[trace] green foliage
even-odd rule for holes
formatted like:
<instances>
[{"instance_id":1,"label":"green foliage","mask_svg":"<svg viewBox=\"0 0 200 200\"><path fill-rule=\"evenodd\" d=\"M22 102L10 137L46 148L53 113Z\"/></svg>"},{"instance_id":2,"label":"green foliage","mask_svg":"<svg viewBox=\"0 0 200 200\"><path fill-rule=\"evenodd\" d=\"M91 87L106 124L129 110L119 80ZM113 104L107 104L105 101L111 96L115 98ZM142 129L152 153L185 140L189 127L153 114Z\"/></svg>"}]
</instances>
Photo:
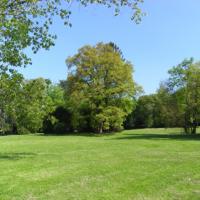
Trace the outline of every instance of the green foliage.
<instances>
[{"instance_id":1,"label":"green foliage","mask_svg":"<svg viewBox=\"0 0 200 200\"><path fill-rule=\"evenodd\" d=\"M127 118L125 123L125 127L129 129L134 128L141 128L162 127L183 127L184 125L184 108L183 104L184 100L183 95L183 91L179 90L173 93L171 91L169 88L168 83L163 82L160 86L156 94L151 95L147 95L139 97L136 104L136 108L133 111Z\"/></svg>"},{"instance_id":2,"label":"green foliage","mask_svg":"<svg viewBox=\"0 0 200 200\"><path fill-rule=\"evenodd\" d=\"M149 128L154 126L154 110L156 106L156 100L154 95L145 95L147 96L142 96L138 99L135 111L134 113L135 117L135 127L142 128Z\"/></svg>"},{"instance_id":3,"label":"green foliage","mask_svg":"<svg viewBox=\"0 0 200 200\"><path fill-rule=\"evenodd\" d=\"M63 106L64 104L64 91L61 86L52 84L49 84L47 90L47 94L50 99L51 99L51 103L54 108L59 106Z\"/></svg>"},{"instance_id":4,"label":"green foliage","mask_svg":"<svg viewBox=\"0 0 200 200\"><path fill-rule=\"evenodd\" d=\"M182 112L184 116L184 124L185 132L195 134L196 132L196 128L198 125L199 120L200 122L200 100L199 102L200 96L200 63L193 63L193 59L189 59L191 60L184 60L182 63L177 66L172 68L173 69L169 71L170 76L169 81L169 85L173 93L178 94L179 96L178 101L179 99L179 104L182 109Z\"/></svg>"},{"instance_id":5,"label":"green foliage","mask_svg":"<svg viewBox=\"0 0 200 200\"><path fill-rule=\"evenodd\" d=\"M56 107L64 104L63 91L56 86L49 85L45 79L41 78L30 80L24 80L23 76L15 71L11 73L2 73L0 77L0 123L0 130L2 134L7 132L18 133L22 134L23 133L35 132L39 131L42 127L44 118L48 117L49 113L53 112L56 108Z\"/></svg>"},{"instance_id":6,"label":"green foliage","mask_svg":"<svg viewBox=\"0 0 200 200\"><path fill-rule=\"evenodd\" d=\"M55 85L50 83L48 86L47 93L48 98L49 102L48 107L49 109L47 113L46 111L46 115L44 118L43 124L42 131L49 134L52 133L57 133L59 134L69 132L71 129L71 116L69 112L65 107L64 92L63 88L59 85Z\"/></svg>"},{"instance_id":7,"label":"green foliage","mask_svg":"<svg viewBox=\"0 0 200 200\"><path fill-rule=\"evenodd\" d=\"M107 106L109 107L105 107L101 113L96 114L92 120L92 122L95 124L92 124L92 127L95 127L98 131L98 132L102 133L103 130L107 131L111 130L114 131L118 131L122 129L123 127L123 123L125 115L125 113L119 108L115 106Z\"/></svg>"},{"instance_id":8,"label":"green foliage","mask_svg":"<svg viewBox=\"0 0 200 200\"><path fill-rule=\"evenodd\" d=\"M49 113L47 117L45 117L43 124L43 129L44 133L49 134L54 134L52 133L60 134L64 133L65 134L71 131L72 131L72 127L71 122L72 119L71 114L69 110L63 106L60 106L58 105L53 112Z\"/></svg>"},{"instance_id":9,"label":"green foliage","mask_svg":"<svg viewBox=\"0 0 200 200\"><path fill-rule=\"evenodd\" d=\"M37 78L39 79L29 80L31 81L25 81L23 84L23 90L21 94L21 97L19 101L20 108L16 111L17 115L16 123L17 127L22 127L28 130L33 133L38 131L42 126L43 122L43 119L46 115L46 113L50 112L51 108L48 103L49 103L47 94L46 89L47 91L47 86L45 80L41 78Z\"/></svg>"},{"instance_id":10,"label":"green foliage","mask_svg":"<svg viewBox=\"0 0 200 200\"><path fill-rule=\"evenodd\" d=\"M20 106L21 96L21 92L22 84L24 80L21 74L20 74L15 71L14 70L11 74L3 73L0 76L0 122L1 120L0 128L0 132L3 134L11 130L15 132L17 130L15 130L16 112Z\"/></svg>"},{"instance_id":11,"label":"green foliage","mask_svg":"<svg viewBox=\"0 0 200 200\"><path fill-rule=\"evenodd\" d=\"M168 81L168 85L171 90L178 90L182 88L186 87L187 83L187 73L194 61L192 57L191 59L187 60L187 59L184 60L179 64L168 71L168 72L170 76Z\"/></svg>"},{"instance_id":12,"label":"green foliage","mask_svg":"<svg viewBox=\"0 0 200 200\"><path fill-rule=\"evenodd\" d=\"M70 0L50 0L46 1L38 0L1 0L0 7L0 69L5 70L12 67L25 66L31 63L31 59L24 53L24 49L30 47L35 54L41 49L48 49L55 44L54 43L56 36L50 32L50 27L53 22L54 16L59 16L64 22L65 26L71 26L69 19L71 13L70 6L74 2ZM118 1L96 0L75 0L78 4L83 6L87 6L91 4L99 4L104 5L108 7L115 7L115 14L119 14L120 8L125 6L133 10L133 14L132 19L138 22L141 20L142 13L139 8L139 4L143 2L142 0L122 0Z\"/></svg>"},{"instance_id":13,"label":"green foliage","mask_svg":"<svg viewBox=\"0 0 200 200\"><path fill-rule=\"evenodd\" d=\"M156 94L152 95L142 96L137 100L136 108L128 117L125 123L125 128L133 128L137 127L141 128L152 127L183 127L186 133L191 134L195 134L200 122L200 62L194 63L192 58L188 60L185 60L178 65L169 70L169 77L167 81L162 83Z\"/></svg>"},{"instance_id":14,"label":"green foliage","mask_svg":"<svg viewBox=\"0 0 200 200\"><path fill-rule=\"evenodd\" d=\"M100 43L95 46L85 46L79 50L77 54L67 59L67 63L69 71L67 82L66 94L69 97L68 104L72 111L73 115L73 126L76 128L88 127L99 132L118 129L121 129L124 120L126 115L131 112L133 104L133 99L135 92L135 84L132 77L133 68L131 64L123 59L121 52L116 49L113 45Z\"/></svg>"}]
</instances>

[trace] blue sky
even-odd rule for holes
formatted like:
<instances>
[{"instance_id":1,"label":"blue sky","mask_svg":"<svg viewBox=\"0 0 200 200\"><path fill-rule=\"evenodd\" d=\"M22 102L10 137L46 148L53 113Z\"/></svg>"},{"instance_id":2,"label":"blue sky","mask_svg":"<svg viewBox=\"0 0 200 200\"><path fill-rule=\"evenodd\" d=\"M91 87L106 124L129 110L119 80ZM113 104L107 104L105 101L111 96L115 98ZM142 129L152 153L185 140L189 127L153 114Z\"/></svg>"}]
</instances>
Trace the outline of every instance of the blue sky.
<instances>
[{"instance_id":1,"label":"blue sky","mask_svg":"<svg viewBox=\"0 0 200 200\"><path fill-rule=\"evenodd\" d=\"M28 54L32 57L33 65L19 71L24 74L26 78L31 78L42 77L49 78L54 82L67 78L67 68L65 64L65 59L70 56L76 53L78 49L84 45L89 44L93 45L99 42L107 42L111 41L116 43L121 49L125 58L133 63L135 71L134 78L144 89L147 94L155 92L159 85L160 81L167 79L167 72L169 68L179 63L185 58L193 57L197 60L200 60L200 0L145 0L143 10L147 13L140 25L136 25L130 20L131 12L127 9L123 9L119 17L114 17L114 12L110 9L105 8L101 6L92 6L85 8L73 5L72 12L71 21L73 25L72 28L66 28L60 20L56 20L52 28L52 32L57 34L58 38L55 47L48 51L41 50L37 55Z\"/></svg>"}]
</instances>

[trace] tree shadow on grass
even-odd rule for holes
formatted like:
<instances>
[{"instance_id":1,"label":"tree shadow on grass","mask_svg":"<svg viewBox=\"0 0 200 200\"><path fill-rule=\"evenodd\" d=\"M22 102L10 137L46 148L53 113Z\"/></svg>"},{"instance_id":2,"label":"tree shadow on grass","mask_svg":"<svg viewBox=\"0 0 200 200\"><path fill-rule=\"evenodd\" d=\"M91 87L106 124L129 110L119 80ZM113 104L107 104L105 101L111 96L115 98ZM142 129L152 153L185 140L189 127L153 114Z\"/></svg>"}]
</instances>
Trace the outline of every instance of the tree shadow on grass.
<instances>
[{"instance_id":1,"label":"tree shadow on grass","mask_svg":"<svg viewBox=\"0 0 200 200\"><path fill-rule=\"evenodd\" d=\"M177 134L152 134L154 133L150 134L140 134L136 133L138 134L126 134L123 136L114 138L112 139L121 140L127 140L131 139L136 140L153 140L151 139L156 140L200 140L200 134L193 135Z\"/></svg>"},{"instance_id":2,"label":"tree shadow on grass","mask_svg":"<svg viewBox=\"0 0 200 200\"><path fill-rule=\"evenodd\" d=\"M20 153L0 153L0 160L18 160L28 158L32 158L37 154L33 153L30 153L22 152Z\"/></svg>"},{"instance_id":3,"label":"tree shadow on grass","mask_svg":"<svg viewBox=\"0 0 200 200\"><path fill-rule=\"evenodd\" d=\"M45 133L43 134L36 134L39 136L48 136L52 137L59 136L85 136L90 137L95 136L93 134L89 133Z\"/></svg>"},{"instance_id":4,"label":"tree shadow on grass","mask_svg":"<svg viewBox=\"0 0 200 200\"><path fill-rule=\"evenodd\" d=\"M67 137L65 136L76 136L91 137L101 137L108 136L112 136L116 134L115 132L111 132L99 134L100 133L95 133L89 132L91 133L84 132L82 133L62 133L58 134L52 133L52 134L50 133L46 134L40 133L42 134L37 134L37 136L47 136L52 137L63 136Z\"/></svg>"}]
</instances>

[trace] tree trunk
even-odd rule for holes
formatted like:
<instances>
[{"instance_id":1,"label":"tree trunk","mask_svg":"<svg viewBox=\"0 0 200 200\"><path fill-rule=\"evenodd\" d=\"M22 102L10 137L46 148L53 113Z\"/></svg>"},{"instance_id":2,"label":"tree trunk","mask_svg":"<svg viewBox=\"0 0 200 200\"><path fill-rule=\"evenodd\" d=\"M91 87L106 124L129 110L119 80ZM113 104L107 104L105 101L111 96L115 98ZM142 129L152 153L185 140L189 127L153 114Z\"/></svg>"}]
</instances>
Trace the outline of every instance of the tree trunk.
<instances>
[{"instance_id":1,"label":"tree trunk","mask_svg":"<svg viewBox=\"0 0 200 200\"><path fill-rule=\"evenodd\" d=\"M192 132L192 134L196 134L196 127L193 127Z\"/></svg>"},{"instance_id":2,"label":"tree trunk","mask_svg":"<svg viewBox=\"0 0 200 200\"><path fill-rule=\"evenodd\" d=\"M100 123L99 129L99 133L102 134L103 132L103 123Z\"/></svg>"},{"instance_id":3,"label":"tree trunk","mask_svg":"<svg viewBox=\"0 0 200 200\"><path fill-rule=\"evenodd\" d=\"M191 134L196 134L197 124L195 120L193 123L192 130Z\"/></svg>"}]
</instances>

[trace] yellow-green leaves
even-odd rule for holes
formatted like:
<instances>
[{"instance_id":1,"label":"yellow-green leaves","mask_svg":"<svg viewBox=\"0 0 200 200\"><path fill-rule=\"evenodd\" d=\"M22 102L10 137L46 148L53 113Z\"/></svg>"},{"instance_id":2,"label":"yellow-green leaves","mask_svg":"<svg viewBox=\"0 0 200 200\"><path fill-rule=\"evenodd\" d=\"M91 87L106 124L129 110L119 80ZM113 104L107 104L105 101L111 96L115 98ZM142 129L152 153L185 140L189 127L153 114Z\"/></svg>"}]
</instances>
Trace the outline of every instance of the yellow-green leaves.
<instances>
[{"instance_id":1,"label":"yellow-green leaves","mask_svg":"<svg viewBox=\"0 0 200 200\"><path fill-rule=\"evenodd\" d=\"M107 44L99 43L95 46L86 46L80 49L77 54L72 57L70 57L66 60L69 69L68 80L67 78L68 85L67 92L72 106L77 113L83 117L84 117L87 112L87 118L89 114L89 126L94 130L101 132L104 130L113 130L122 128L122 124L126 115L131 112L133 104L133 98L135 94L135 84L133 80L133 68L130 62L127 62L123 57L121 52L117 46L110 43Z\"/></svg>"}]
</instances>

